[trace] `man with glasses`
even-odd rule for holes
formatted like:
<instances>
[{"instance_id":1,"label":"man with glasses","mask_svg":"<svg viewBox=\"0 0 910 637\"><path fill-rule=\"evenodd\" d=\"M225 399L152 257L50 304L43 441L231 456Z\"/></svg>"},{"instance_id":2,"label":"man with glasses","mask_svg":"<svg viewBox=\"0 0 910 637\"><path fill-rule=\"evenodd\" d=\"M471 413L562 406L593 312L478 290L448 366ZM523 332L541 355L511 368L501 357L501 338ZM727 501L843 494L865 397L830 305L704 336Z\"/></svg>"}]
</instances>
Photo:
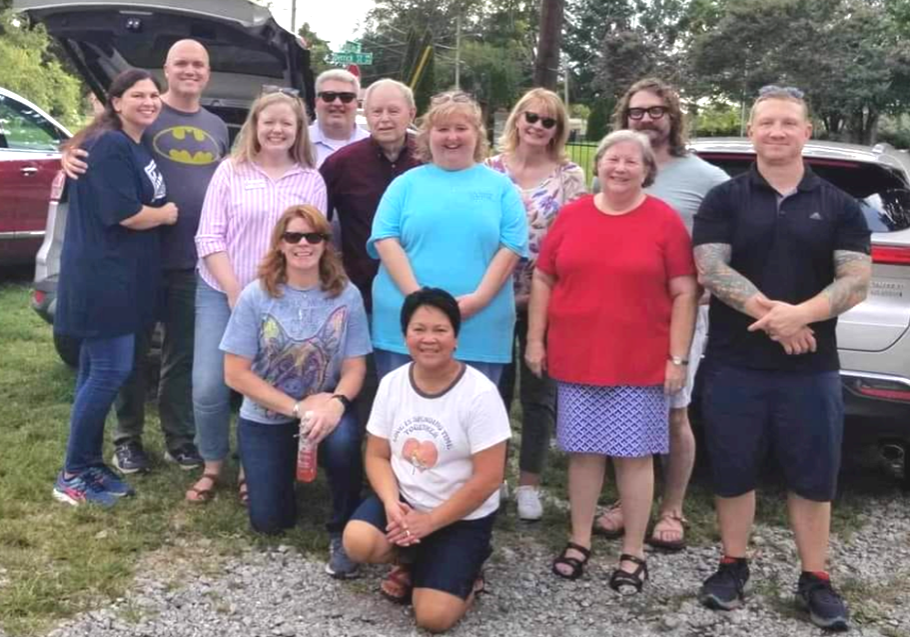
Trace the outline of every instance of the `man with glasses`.
<instances>
[{"instance_id":1,"label":"man with glasses","mask_svg":"<svg viewBox=\"0 0 910 637\"><path fill-rule=\"evenodd\" d=\"M161 321L164 327L158 393L159 413L167 451L165 458L188 470L202 465L202 460L193 441L195 433L192 399L192 370L194 343L196 273L197 255L194 240L208 184L222 158L228 154L230 146L227 127L219 117L202 106L202 94L210 79L209 55L203 45L193 40L180 40L169 49L164 66L168 89L161 95L162 109L156 121L146 129L141 141L152 154L167 185L168 196L179 208L178 224L161 229L163 280ZM113 463L123 474L149 471L150 462L142 444L145 411L146 361L152 336L138 333L135 351L136 365L131 376L121 390L116 403L117 425L113 435L115 450ZM64 154L61 165L69 178L76 179L86 172L85 151L77 149Z\"/></svg>"},{"instance_id":2,"label":"man with glasses","mask_svg":"<svg viewBox=\"0 0 910 637\"><path fill-rule=\"evenodd\" d=\"M708 191L729 178L723 170L706 162L687 150L686 124L677 92L668 84L656 78L647 78L634 83L619 101L613 116L613 130L630 129L646 134L650 140L658 166L657 176L653 185L646 189L647 193L664 201L676 210L691 234L694 216ZM708 319L706 300L700 305L695 333L687 359L674 359L673 363L686 368L687 380L685 387L670 398L670 451L663 464L663 492L658 519L647 542L656 548L673 551L685 548L683 507L685 495L695 461L695 441L688 415L694 381L704 348ZM624 527L621 503L617 501L596 522L596 532L611 537L621 537Z\"/></svg>"},{"instance_id":3,"label":"man with glasses","mask_svg":"<svg viewBox=\"0 0 910 637\"><path fill-rule=\"evenodd\" d=\"M331 69L320 74L315 82L316 96L316 121L309 128L310 139L316 151L318 168L332 154L347 145L369 137L369 133L356 125L356 118L360 85L358 78L349 72L342 69Z\"/></svg>"},{"instance_id":4,"label":"man with glasses","mask_svg":"<svg viewBox=\"0 0 910 637\"><path fill-rule=\"evenodd\" d=\"M756 481L768 452L772 453L788 488L788 512L802 569L795 596L814 624L835 631L849 628L846 605L832 587L826 568L831 512L839 468L844 416L836 336L837 317L866 298L871 275L870 234L857 200L816 176L802 160L802 150L813 129L801 91L773 86L762 90L751 111L748 130L757 157L752 169L709 191L694 220L693 244L700 279L711 292L711 331L707 348L703 414L723 550L719 569L703 583L698 599L711 609L730 610L742 605L750 575L746 552L754 518Z\"/></svg>"}]
</instances>

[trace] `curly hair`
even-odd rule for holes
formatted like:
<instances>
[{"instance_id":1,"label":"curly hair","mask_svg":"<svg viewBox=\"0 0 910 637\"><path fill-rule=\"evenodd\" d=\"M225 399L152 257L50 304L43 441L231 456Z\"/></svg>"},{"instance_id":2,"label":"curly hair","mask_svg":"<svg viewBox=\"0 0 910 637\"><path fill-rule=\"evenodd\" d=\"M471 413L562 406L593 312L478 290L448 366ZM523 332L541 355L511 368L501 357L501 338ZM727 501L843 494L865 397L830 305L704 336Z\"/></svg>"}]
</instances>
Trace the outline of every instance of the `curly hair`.
<instances>
[{"instance_id":1,"label":"curly hair","mask_svg":"<svg viewBox=\"0 0 910 637\"><path fill-rule=\"evenodd\" d=\"M431 100L429 110L419 119L419 130L416 140L416 157L426 163L433 163L429 140L432 128L440 122L459 115L465 115L475 130L477 138L473 156L475 162L480 163L485 159L488 153L487 133L483 123L482 110L476 101L468 94L460 91L450 91L435 95Z\"/></svg>"},{"instance_id":2,"label":"curly hair","mask_svg":"<svg viewBox=\"0 0 910 637\"><path fill-rule=\"evenodd\" d=\"M619 100L614 111L612 120L613 130L629 129L628 110L631 99L636 93L644 91L652 93L661 98L667 108L671 123L669 138L669 151L672 156L681 157L688 155L687 144L687 125L681 107L678 93L671 85L657 78L645 78L633 84Z\"/></svg>"},{"instance_id":3,"label":"curly hair","mask_svg":"<svg viewBox=\"0 0 910 637\"><path fill-rule=\"evenodd\" d=\"M499 150L504 153L513 153L519 145L518 123L520 118L529 107L536 103L541 105L547 116L553 117L556 121L556 130L548 145L548 151L552 159L558 162L566 162L565 147L569 136L568 115L564 102L556 93L543 88L534 88L525 93L514 106L505 123L502 134L499 140Z\"/></svg>"},{"instance_id":4,"label":"curly hair","mask_svg":"<svg viewBox=\"0 0 910 637\"><path fill-rule=\"evenodd\" d=\"M311 227L313 232L317 232L329 237L331 233L331 225L317 208L305 204L288 207L278 220L272 232L269 248L258 269L258 275L261 285L271 297L278 298L283 296L279 286L287 282L286 260L281 248L283 237L291 221L296 218L301 219ZM332 297L338 296L348 283L348 278L343 268L340 256L327 238L324 242L324 250L319 262L319 270L320 288Z\"/></svg>"}]
</instances>

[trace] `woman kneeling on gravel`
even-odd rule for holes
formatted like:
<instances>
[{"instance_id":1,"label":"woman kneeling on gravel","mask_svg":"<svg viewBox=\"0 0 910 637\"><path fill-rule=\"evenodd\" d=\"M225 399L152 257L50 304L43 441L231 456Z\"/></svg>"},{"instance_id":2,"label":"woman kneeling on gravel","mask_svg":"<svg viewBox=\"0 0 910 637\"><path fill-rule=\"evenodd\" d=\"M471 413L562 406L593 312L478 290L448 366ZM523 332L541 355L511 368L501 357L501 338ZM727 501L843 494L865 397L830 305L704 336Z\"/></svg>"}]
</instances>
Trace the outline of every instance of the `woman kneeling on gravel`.
<instances>
[{"instance_id":1,"label":"woman kneeling on gravel","mask_svg":"<svg viewBox=\"0 0 910 637\"><path fill-rule=\"evenodd\" d=\"M385 596L399 603L413 601L416 623L432 633L446 631L462 617L483 585L481 567L492 551L490 543L494 519L499 506L499 486L503 480L506 442L510 436L509 420L495 385L477 370L453 358L461 321L457 301L446 291L428 287L406 296L401 312L401 325L412 361L382 378L367 428L366 472L375 493L356 510L344 532L344 546L352 561L396 564L380 587Z\"/></svg>"}]
</instances>

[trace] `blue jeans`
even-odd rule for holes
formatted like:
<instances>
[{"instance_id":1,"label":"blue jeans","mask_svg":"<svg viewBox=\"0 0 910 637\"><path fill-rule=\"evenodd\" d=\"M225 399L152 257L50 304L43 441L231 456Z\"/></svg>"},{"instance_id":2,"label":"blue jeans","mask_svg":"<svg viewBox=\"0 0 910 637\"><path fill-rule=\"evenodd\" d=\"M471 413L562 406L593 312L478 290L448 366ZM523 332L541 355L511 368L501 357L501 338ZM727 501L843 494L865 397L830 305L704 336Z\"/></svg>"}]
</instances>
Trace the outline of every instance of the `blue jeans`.
<instances>
[{"instance_id":1,"label":"blue jeans","mask_svg":"<svg viewBox=\"0 0 910 637\"><path fill-rule=\"evenodd\" d=\"M231 314L226 294L215 290L199 277L197 281L195 309L195 334L192 379L193 410L196 427L196 444L203 459L207 461L222 461L227 458L229 450L230 414L230 389L224 382L224 355L219 346Z\"/></svg>"},{"instance_id":2,"label":"blue jeans","mask_svg":"<svg viewBox=\"0 0 910 637\"><path fill-rule=\"evenodd\" d=\"M65 460L65 472L77 475L92 466L103 464L102 450L105 421L118 392L129 376L133 367L135 335L130 334L121 336L82 339L74 402L72 409L70 431Z\"/></svg>"},{"instance_id":3,"label":"blue jeans","mask_svg":"<svg viewBox=\"0 0 910 637\"><path fill-rule=\"evenodd\" d=\"M378 377L380 380L390 372L412 361L409 355L376 348L373 353ZM500 363L492 363L473 361L462 361L476 369L498 386L504 365Z\"/></svg>"},{"instance_id":4,"label":"blue jeans","mask_svg":"<svg viewBox=\"0 0 910 637\"><path fill-rule=\"evenodd\" d=\"M255 531L267 534L276 534L295 526L297 515L295 488L299 423L295 421L284 424L271 425L254 422L242 417L238 418L238 441L248 489L250 522ZM363 475L361 448L362 437L356 414L351 411L344 415L335 430L319 444L318 463L325 469L332 500L332 515L327 525L330 534L340 534L359 504Z\"/></svg>"}]
</instances>

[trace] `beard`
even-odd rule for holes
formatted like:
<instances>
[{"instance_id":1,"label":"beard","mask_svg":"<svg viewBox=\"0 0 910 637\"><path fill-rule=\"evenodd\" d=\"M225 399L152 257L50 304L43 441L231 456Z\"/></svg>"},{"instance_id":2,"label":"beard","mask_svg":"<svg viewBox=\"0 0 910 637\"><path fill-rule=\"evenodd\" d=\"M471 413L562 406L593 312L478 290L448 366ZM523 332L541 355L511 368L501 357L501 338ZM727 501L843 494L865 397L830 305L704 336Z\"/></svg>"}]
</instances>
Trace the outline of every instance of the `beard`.
<instances>
[{"instance_id":1,"label":"beard","mask_svg":"<svg viewBox=\"0 0 910 637\"><path fill-rule=\"evenodd\" d=\"M670 131L648 125L636 127L632 130L645 134L651 142L653 148L663 147L669 143Z\"/></svg>"}]
</instances>

